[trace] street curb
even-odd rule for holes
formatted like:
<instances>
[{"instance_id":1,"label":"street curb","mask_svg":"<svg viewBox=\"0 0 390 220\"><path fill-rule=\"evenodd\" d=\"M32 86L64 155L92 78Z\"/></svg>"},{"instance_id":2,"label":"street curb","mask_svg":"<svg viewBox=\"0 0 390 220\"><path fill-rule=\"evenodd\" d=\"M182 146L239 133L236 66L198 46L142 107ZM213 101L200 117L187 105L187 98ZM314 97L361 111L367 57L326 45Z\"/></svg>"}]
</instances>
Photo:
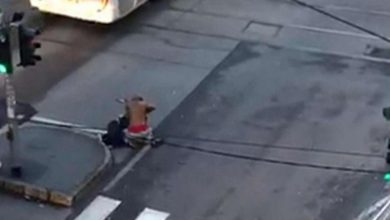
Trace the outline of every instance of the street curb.
<instances>
[{"instance_id":1,"label":"street curb","mask_svg":"<svg viewBox=\"0 0 390 220\"><path fill-rule=\"evenodd\" d=\"M26 199L37 200L42 202L46 202L50 204L68 207L72 206L82 193L84 191L100 177L109 166L112 157L111 153L107 147L98 141L97 142L99 146L103 147L104 151L104 158L103 162L94 172L94 173L86 177L84 181L71 193L65 193L60 191L37 185L32 184L22 181L20 181L5 177L0 177L0 190L5 192L23 196ZM21 127L46 127L52 129L64 130L69 131L68 129L56 128L51 127L47 126L36 126L29 125ZM89 135L82 133L70 131L84 136L88 138L94 138Z\"/></svg>"}]
</instances>

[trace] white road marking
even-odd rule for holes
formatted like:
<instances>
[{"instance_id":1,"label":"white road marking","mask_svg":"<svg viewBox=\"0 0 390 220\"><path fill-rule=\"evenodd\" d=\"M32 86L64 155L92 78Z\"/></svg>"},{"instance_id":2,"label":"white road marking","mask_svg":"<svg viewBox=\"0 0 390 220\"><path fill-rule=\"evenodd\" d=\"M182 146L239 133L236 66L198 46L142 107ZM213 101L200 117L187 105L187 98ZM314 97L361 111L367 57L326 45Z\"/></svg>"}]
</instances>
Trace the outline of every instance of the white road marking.
<instances>
[{"instance_id":1,"label":"white road marking","mask_svg":"<svg viewBox=\"0 0 390 220\"><path fill-rule=\"evenodd\" d=\"M388 219L382 215L386 214L386 210L388 213L388 209L390 206L390 201L388 197L387 200L385 204L377 214L376 214L374 218L372 218L372 220L376 220L383 219L383 220Z\"/></svg>"},{"instance_id":2,"label":"white road marking","mask_svg":"<svg viewBox=\"0 0 390 220\"><path fill-rule=\"evenodd\" d=\"M103 192L106 192L113 188L134 166L142 159L151 148L151 147L152 146L148 145L144 147L143 146L142 150L137 153L126 165L122 170L118 172L116 176L111 180L103 190Z\"/></svg>"},{"instance_id":3,"label":"white road marking","mask_svg":"<svg viewBox=\"0 0 390 220\"><path fill-rule=\"evenodd\" d=\"M363 211L355 220L366 220L370 219L371 220L375 220L375 218L378 218L377 214L381 212L381 211L389 200L390 198L390 196L387 196L383 198ZM375 216L373 215L376 214Z\"/></svg>"},{"instance_id":4,"label":"white road marking","mask_svg":"<svg viewBox=\"0 0 390 220\"><path fill-rule=\"evenodd\" d=\"M390 215L390 212L386 212L388 213L385 213L382 219L384 220L388 220Z\"/></svg>"},{"instance_id":5,"label":"white road marking","mask_svg":"<svg viewBox=\"0 0 390 220\"><path fill-rule=\"evenodd\" d=\"M72 129L78 129L85 132L95 134L104 134L107 132L106 131L101 129L91 128L87 126L79 124L66 122L43 117L35 116L31 118L31 122L35 123L48 125L52 126L65 127Z\"/></svg>"},{"instance_id":6,"label":"white road marking","mask_svg":"<svg viewBox=\"0 0 390 220\"><path fill-rule=\"evenodd\" d=\"M138 220L165 220L171 215L168 213L159 211L148 208L145 208L141 214L135 219Z\"/></svg>"},{"instance_id":7,"label":"white road marking","mask_svg":"<svg viewBox=\"0 0 390 220\"><path fill-rule=\"evenodd\" d=\"M95 200L74 220L104 220L120 205L121 201L115 200L107 197L101 196L99 196L95 198Z\"/></svg>"},{"instance_id":8,"label":"white road marking","mask_svg":"<svg viewBox=\"0 0 390 220\"><path fill-rule=\"evenodd\" d=\"M286 25L283 27L292 28L293 28L305 30L313 32L327 33L331 34L349 36L362 38L373 39L377 39L377 37L367 34L362 34L354 32L345 31L333 29L321 28L309 26L300 25L296 25L292 24L294 25Z\"/></svg>"},{"instance_id":9,"label":"white road marking","mask_svg":"<svg viewBox=\"0 0 390 220\"><path fill-rule=\"evenodd\" d=\"M47 124L57 126L75 127L76 128L85 128L85 126L73 123L66 122L58 120L48 118L37 116L33 116L31 119L32 122L39 123Z\"/></svg>"}]
</instances>

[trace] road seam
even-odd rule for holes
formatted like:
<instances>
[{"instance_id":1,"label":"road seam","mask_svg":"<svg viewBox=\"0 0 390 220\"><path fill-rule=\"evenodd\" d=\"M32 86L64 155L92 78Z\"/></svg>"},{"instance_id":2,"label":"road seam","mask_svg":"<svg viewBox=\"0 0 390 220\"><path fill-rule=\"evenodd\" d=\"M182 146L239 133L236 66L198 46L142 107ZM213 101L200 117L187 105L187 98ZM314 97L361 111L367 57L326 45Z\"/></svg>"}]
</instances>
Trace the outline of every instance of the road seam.
<instances>
[{"instance_id":1,"label":"road seam","mask_svg":"<svg viewBox=\"0 0 390 220\"><path fill-rule=\"evenodd\" d=\"M147 56L139 54L132 52L123 52L111 49L105 49L104 53L116 56L123 56L129 58L155 62L160 63L165 63L172 64L180 66L184 66L197 69L210 69L210 67L203 66L199 65L186 63L182 62L171 61L166 59ZM76 48L76 46L78 50L81 50L89 52L94 52L94 50L75 44L69 43L70 42L61 41L49 38L41 38L39 39L43 42L48 42L61 45L67 47L72 48Z\"/></svg>"},{"instance_id":2,"label":"road seam","mask_svg":"<svg viewBox=\"0 0 390 220\"><path fill-rule=\"evenodd\" d=\"M226 18L233 19L241 21L246 21L250 24L251 23L265 24L266 25L277 26L283 28L290 28L301 29L309 31L324 33L335 34L346 36L349 36L370 39L378 39L378 38L368 34L363 33L359 33L357 30L356 32L350 31L346 31L335 29L324 28L304 25L291 23L286 23L282 22L278 23L270 21L264 21L257 19L247 17L235 16L225 15L216 13L208 12L203 12L191 10L182 9L174 8L174 7L170 10L189 14L191 14L209 16L217 18ZM386 16L390 16L390 13L389 15Z\"/></svg>"},{"instance_id":3,"label":"road seam","mask_svg":"<svg viewBox=\"0 0 390 220\"><path fill-rule=\"evenodd\" d=\"M371 56L363 55L357 55L339 52L329 51L324 50L312 47L294 46L290 46L282 44L262 41L260 40L255 40L241 39L237 37L228 36L217 34L207 34L200 32L186 30L175 28L168 28L155 25L145 25L146 27L164 30L175 31L190 34L205 36L220 38L225 39L234 40L240 42L249 42L253 43L262 44L266 46L277 47L284 49L295 50L300 51L320 54L337 56L346 58L355 59L374 62L381 63L385 63L390 64L390 59L379 58Z\"/></svg>"}]
</instances>

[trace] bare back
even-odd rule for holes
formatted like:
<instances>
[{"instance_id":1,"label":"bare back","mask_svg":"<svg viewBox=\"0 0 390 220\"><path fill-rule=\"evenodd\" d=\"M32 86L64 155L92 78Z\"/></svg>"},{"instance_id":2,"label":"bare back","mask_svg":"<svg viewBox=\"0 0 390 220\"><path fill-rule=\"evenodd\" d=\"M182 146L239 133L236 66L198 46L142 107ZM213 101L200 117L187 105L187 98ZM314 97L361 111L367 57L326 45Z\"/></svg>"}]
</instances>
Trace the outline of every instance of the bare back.
<instances>
[{"instance_id":1,"label":"bare back","mask_svg":"<svg viewBox=\"0 0 390 220\"><path fill-rule=\"evenodd\" d=\"M130 124L131 126L146 125L148 124L148 114L155 109L154 108L153 106L148 104L147 102L143 101L136 100L132 100L129 104L130 117Z\"/></svg>"}]
</instances>

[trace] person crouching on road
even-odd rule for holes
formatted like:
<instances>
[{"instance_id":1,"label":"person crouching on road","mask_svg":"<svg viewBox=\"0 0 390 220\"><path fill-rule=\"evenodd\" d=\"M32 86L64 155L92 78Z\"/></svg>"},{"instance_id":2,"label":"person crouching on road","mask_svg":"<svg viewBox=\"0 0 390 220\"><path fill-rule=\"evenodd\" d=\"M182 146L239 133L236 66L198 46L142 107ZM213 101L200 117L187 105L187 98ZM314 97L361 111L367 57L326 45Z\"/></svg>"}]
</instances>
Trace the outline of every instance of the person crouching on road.
<instances>
[{"instance_id":1,"label":"person crouching on road","mask_svg":"<svg viewBox=\"0 0 390 220\"><path fill-rule=\"evenodd\" d=\"M148 123L149 114L155 110L154 106L148 103L140 96L133 96L132 98L118 101L125 104L125 113L116 120L110 121L107 126L107 132L99 137L103 144L107 146L111 146L112 148L125 147L129 147L139 149L146 145L150 145L153 147L157 147L163 143L163 139L154 138L152 130Z\"/></svg>"},{"instance_id":2,"label":"person crouching on road","mask_svg":"<svg viewBox=\"0 0 390 220\"><path fill-rule=\"evenodd\" d=\"M150 113L155 110L155 106L145 101L143 97L139 96L134 96L129 100L128 98L126 101L127 109L129 116L129 125L126 134L127 139L129 140L129 144L133 147L138 149L143 147L144 145L149 144L154 145L153 140L153 135L152 128L150 127L148 122Z\"/></svg>"}]
</instances>

